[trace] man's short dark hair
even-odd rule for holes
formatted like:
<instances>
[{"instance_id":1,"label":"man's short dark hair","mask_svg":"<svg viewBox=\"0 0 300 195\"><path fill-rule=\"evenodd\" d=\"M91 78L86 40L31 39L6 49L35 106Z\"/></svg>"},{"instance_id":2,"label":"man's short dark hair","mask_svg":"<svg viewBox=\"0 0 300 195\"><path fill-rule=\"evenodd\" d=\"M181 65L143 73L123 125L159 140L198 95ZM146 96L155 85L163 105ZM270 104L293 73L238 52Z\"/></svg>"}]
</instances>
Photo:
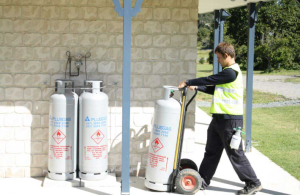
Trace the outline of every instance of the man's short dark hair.
<instances>
[{"instance_id":1,"label":"man's short dark hair","mask_svg":"<svg viewBox=\"0 0 300 195\"><path fill-rule=\"evenodd\" d=\"M225 53L232 57L233 59L235 56L235 52L234 48L231 44L224 42L220 43L219 43L215 50L215 54L216 52L220 53L225 59Z\"/></svg>"}]
</instances>

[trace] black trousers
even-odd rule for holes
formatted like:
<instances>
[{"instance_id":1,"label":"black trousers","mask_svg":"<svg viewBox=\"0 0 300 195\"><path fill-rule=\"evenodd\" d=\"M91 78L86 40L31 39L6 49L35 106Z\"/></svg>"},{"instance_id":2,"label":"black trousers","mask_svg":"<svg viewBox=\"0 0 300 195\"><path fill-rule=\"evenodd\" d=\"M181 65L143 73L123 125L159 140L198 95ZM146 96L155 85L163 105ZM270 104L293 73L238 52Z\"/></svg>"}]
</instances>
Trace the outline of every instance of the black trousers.
<instances>
[{"instance_id":1,"label":"black trousers","mask_svg":"<svg viewBox=\"0 0 300 195\"><path fill-rule=\"evenodd\" d=\"M248 184L262 185L257 177L250 163L244 153L243 149L242 142L241 143L238 150L230 149L230 142L232 137L235 132L233 128L243 127L243 120L237 119L239 120L225 119L214 117L208 128L207 133L207 141L204 158L199 168L199 172L204 181L203 187L207 187L209 185L212 178L215 173L222 154L224 148L231 163L240 180Z\"/></svg>"}]
</instances>

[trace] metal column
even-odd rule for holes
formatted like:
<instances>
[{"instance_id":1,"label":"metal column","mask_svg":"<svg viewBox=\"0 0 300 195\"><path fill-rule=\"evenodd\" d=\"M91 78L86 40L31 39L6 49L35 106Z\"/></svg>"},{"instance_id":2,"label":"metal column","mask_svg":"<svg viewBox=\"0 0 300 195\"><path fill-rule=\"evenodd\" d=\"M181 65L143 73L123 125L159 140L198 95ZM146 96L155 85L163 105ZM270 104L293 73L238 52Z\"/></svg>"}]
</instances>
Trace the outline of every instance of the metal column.
<instances>
[{"instance_id":1,"label":"metal column","mask_svg":"<svg viewBox=\"0 0 300 195\"><path fill-rule=\"evenodd\" d=\"M124 194L130 194L130 171L129 173L130 167L130 110L130 100L131 68L131 27L132 23L131 18L131 8L132 0L125 0L124 5L123 34L123 73L122 106L122 183L121 188L122 186L121 193Z\"/></svg>"},{"instance_id":2,"label":"metal column","mask_svg":"<svg viewBox=\"0 0 300 195\"><path fill-rule=\"evenodd\" d=\"M138 0L132 10L132 0L124 0L124 8L121 7L119 0L113 0L115 6L115 10L123 19L123 74L122 109L122 177L121 194L130 194L130 134L130 93L131 71L131 33L132 21L131 17L135 17L138 12L140 12L141 5L144 0Z\"/></svg>"},{"instance_id":3,"label":"metal column","mask_svg":"<svg viewBox=\"0 0 300 195\"><path fill-rule=\"evenodd\" d=\"M218 45L219 43L223 42L223 37L224 25L225 21L230 15L229 13L222 9L223 10L215 10L214 13L214 22L215 20L214 29L214 50ZM222 67L218 62L218 60L216 55L214 52L213 63L213 74L217 74L217 73L222 71Z\"/></svg>"},{"instance_id":4,"label":"metal column","mask_svg":"<svg viewBox=\"0 0 300 195\"><path fill-rule=\"evenodd\" d=\"M252 128L251 130L252 120L252 109L253 89L253 79L254 59L254 51L255 31L255 24L257 20L257 12L261 5L261 3L260 2L256 8L256 3L249 3L248 6L249 15L248 18L248 24L249 28L248 37L248 53L247 72L246 79L247 85L246 90L247 88L246 95L246 149L245 147L246 152L251 152L252 148L251 140Z\"/></svg>"},{"instance_id":5,"label":"metal column","mask_svg":"<svg viewBox=\"0 0 300 195\"><path fill-rule=\"evenodd\" d=\"M219 65L217 57L215 53L214 52L215 48L218 46L219 42L220 24L219 26L220 20L220 12L219 10L215 10L214 13L214 39L213 56L213 74L217 74L219 71L219 66L221 65Z\"/></svg>"},{"instance_id":6,"label":"metal column","mask_svg":"<svg viewBox=\"0 0 300 195\"><path fill-rule=\"evenodd\" d=\"M223 42L224 30L224 24L226 19L230 16L232 16L229 13L222 9L221 11L220 9L220 15L219 30L219 43ZM222 67L219 63L219 67L218 71L220 72L222 71Z\"/></svg>"}]
</instances>

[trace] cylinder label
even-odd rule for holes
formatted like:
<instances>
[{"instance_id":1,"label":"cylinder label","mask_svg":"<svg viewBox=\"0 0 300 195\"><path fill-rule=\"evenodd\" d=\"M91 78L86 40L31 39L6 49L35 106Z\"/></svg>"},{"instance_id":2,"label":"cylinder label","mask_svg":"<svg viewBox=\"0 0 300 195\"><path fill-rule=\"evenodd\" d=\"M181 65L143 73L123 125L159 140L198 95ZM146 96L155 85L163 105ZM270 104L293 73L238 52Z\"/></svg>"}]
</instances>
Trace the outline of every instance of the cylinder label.
<instances>
[{"instance_id":1,"label":"cylinder label","mask_svg":"<svg viewBox=\"0 0 300 195\"><path fill-rule=\"evenodd\" d=\"M91 117L91 119L88 115L87 117L85 117L86 128L93 128L106 127L107 117Z\"/></svg>"},{"instance_id":2,"label":"cylinder label","mask_svg":"<svg viewBox=\"0 0 300 195\"><path fill-rule=\"evenodd\" d=\"M102 156L105 160L107 157L107 155L103 156L102 153L107 150L107 145L104 145L100 146L85 146L84 149L85 160L92 160L93 158L98 159L100 159Z\"/></svg>"},{"instance_id":3,"label":"cylinder label","mask_svg":"<svg viewBox=\"0 0 300 195\"><path fill-rule=\"evenodd\" d=\"M173 129L169 126L163 126L155 124L153 126L153 130L151 131L153 131L155 135L165 137L169 137L169 132Z\"/></svg>"},{"instance_id":4,"label":"cylinder label","mask_svg":"<svg viewBox=\"0 0 300 195\"><path fill-rule=\"evenodd\" d=\"M164 147L160 140L158 139L160 138L156 138L156 139L152 141L151 145L153 150L155 153L162 149Z\"/></svg>"},{"instance_id":5,"label":"cylinder label","mask_svg":"<svg viewBox=\"0 0 300 195\"><path fill-rule=\"evenodd\" d=\"M52 137L58 145L59 144L66 138L66 137L61 130L58 129L52 136Z\"/></svg>"},{"instance_id":6,"label":"cylinder label","mask_svg":"<svg viewBox=\"0 0 300 195\"><path fill-rule=\"evenodd\" d=\"M91 138L96 144L100 144L100 143L103 139L105 137L103 133L98 129L91 137Z\"/></svg>"},{"instance_id":7,"label":"cylinder label","mask_svg":"<svg viewBox=\"0 0 300 195\"><path fill-rule=\"evenodd\" d=\"M54 117L53 115L53 118L50 114L49 119L49 125L54 127L57 128L69 128L71 121L72 123L71 117L63 118L65 117Z\"/></svg>"},{"instance_id":8,"label":"cylinder label","mask_svg":"<svg viewBox=\"0 0 300 195\"><path fill-rule=\"evenodd\" d=\"M159 170L167 172L168 160L169 159L165 156L162 156L154 154L149 152L148 156L150 164L151 167L153 168L158 167L159 169Z\"/></svg>"},{"instance_id":9,"label":"cylinder label","mask_svg":"<svg viewBox=\"0 0 300 195\"><path fill-rule=\"evenodd\" d=\"M72 147L68 146L60 146L50 145L49 151L50 149L49 158L50 159L61 159L72 160Z\"/></svg>"}]
</instances>

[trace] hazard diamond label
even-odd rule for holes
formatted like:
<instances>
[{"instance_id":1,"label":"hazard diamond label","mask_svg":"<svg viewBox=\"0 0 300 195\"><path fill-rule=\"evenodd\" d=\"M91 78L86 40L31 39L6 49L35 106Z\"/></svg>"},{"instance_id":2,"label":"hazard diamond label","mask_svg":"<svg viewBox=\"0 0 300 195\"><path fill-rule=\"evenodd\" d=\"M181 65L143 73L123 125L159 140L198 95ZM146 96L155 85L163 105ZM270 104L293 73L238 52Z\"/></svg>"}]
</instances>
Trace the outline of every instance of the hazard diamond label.
<instances>
[{"instance_id":1,"label":"hazard diamond label","mask_svg":"<svg viewBox=\"0 0 300 195\"><path fill-rule=\"evenodd\" d=\"M62 131L58 129L52 136L56 143L59 144L67 137L62 133Z\"/></svg>"},{"instance_id":2,"label":"hazard diamond label","mask_svg":"<svg viewBox=\"0 0 300 195\"><path fill-rule=\"evenodd\" d=\"M164 147L159 139L160 138L156 138L151 144L152 147L154 152L156 153L157 152Z\"/></svg>"},{"instance_id":3,"label":"hazard diamond label","mask_svg":"<svg viewBox=\"0 0 300 195\"><path fill-rule=\"evenodd\" d=\"M104 136L104 134L99 130L98 130L90 137L98 144L103 140Z\"/></svg>"}]
</instances>

